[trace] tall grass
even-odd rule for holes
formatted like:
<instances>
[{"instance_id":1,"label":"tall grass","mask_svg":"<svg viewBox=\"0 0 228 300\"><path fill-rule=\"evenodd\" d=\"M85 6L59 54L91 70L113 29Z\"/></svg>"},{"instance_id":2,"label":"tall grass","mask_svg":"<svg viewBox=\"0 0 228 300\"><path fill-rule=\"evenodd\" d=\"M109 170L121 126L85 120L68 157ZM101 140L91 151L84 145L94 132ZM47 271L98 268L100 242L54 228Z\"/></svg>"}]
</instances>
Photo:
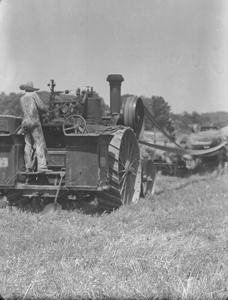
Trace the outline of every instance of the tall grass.
<instances>
[{"instance_id":1,"label":"tall grass","mask_svg":"<svg viewBox=\"0 0 228 300\"><path fill-rule=\"evenodd\" d=\"M60 215L49 218L26 212L21 212L16 209L0 209L0 292L5 298L36 299L109 299L224 299L228 297L228 185L228 173L220 176L207 175L203 177L195 175L187 179L159 176L157 180L157 194L152 198L141 199L138 204L125 206L110 213L87 215L82 210L68 211L62 211Z\"/></svg>"}]
</instances>

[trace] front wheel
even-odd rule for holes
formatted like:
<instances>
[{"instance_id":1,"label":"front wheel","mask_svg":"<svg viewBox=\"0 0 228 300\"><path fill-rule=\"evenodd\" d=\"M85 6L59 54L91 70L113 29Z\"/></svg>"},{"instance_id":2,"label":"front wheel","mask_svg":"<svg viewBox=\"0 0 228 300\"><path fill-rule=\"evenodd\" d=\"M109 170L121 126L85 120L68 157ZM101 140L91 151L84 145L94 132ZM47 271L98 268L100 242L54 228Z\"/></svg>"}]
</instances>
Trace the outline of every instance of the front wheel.
<instances>
[{"instance_id":1,"label":"front wheel","mask_svg":"<svg viewBox=\"0 0 228 300\"><path fill-rule=\"evenodd\" d=\"M142 162L142 179L141 194L144 198L147 195L153 196L155 192L155 185L156 171L155 166L153 161L151 160L144 159Z\"/></svg>"}]
</instances>

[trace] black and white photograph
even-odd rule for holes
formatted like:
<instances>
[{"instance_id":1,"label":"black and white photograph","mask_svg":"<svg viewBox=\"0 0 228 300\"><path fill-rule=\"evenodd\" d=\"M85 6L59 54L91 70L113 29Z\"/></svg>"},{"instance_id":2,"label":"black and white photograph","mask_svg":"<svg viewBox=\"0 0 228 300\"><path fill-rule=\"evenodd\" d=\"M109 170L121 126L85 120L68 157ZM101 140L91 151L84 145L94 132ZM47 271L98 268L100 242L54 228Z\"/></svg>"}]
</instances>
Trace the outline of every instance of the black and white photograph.
<instances>
[{"instance_id":1,"label":"black and white photograph","mask_svg":"<svg viewBox=\"0 0 228 300\"><path fill-rule=\"evenodd\" d=\"M199 300L228 299L228 31L228 0L0 0L0 299L7 300L51 299L154 300Z\"/></svg>"}]
</instances>

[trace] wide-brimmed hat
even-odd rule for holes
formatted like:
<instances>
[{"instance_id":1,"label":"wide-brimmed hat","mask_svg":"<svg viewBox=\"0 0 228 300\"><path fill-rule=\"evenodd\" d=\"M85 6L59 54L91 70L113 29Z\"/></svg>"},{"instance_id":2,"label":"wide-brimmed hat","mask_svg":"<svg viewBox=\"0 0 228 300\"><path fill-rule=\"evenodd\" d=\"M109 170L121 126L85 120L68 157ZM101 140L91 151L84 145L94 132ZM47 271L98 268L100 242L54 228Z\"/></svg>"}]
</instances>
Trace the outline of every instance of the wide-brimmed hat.
<instances>
[{"instance_id":1,"label":"wide-brimmed hat","mask_svg":"<svg viewBox=\"0 0 228 300\"><path fill-rule=\"evenodd\" d=\"M38 88L34 88L33 82L32 81L28 81L30 82L27 82L27 84L24 84L20 85L20 89L22 90L31 91L36 91L40 89Z\"/></svg>"}]
</instances>

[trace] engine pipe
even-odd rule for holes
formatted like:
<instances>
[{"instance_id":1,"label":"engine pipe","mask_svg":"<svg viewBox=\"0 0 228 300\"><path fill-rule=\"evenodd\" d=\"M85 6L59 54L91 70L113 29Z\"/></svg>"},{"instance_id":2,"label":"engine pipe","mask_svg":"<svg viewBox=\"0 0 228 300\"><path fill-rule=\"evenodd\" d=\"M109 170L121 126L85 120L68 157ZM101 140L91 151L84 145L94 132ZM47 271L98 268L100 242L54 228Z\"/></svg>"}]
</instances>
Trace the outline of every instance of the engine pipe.
<instances>
[{"instance_id":1,"label":"engine pipe","mask_svg":"<svg viewBox=\"0 0 228 300\"><path fill-rule=\"evenodd\" d=\"M114 74L110 75L108 75L107 80L109 82L110 86L110 113L118 113L119 115L121 108L121 84L124 79L122 75Z\"/></svg>"}]
</instances>

